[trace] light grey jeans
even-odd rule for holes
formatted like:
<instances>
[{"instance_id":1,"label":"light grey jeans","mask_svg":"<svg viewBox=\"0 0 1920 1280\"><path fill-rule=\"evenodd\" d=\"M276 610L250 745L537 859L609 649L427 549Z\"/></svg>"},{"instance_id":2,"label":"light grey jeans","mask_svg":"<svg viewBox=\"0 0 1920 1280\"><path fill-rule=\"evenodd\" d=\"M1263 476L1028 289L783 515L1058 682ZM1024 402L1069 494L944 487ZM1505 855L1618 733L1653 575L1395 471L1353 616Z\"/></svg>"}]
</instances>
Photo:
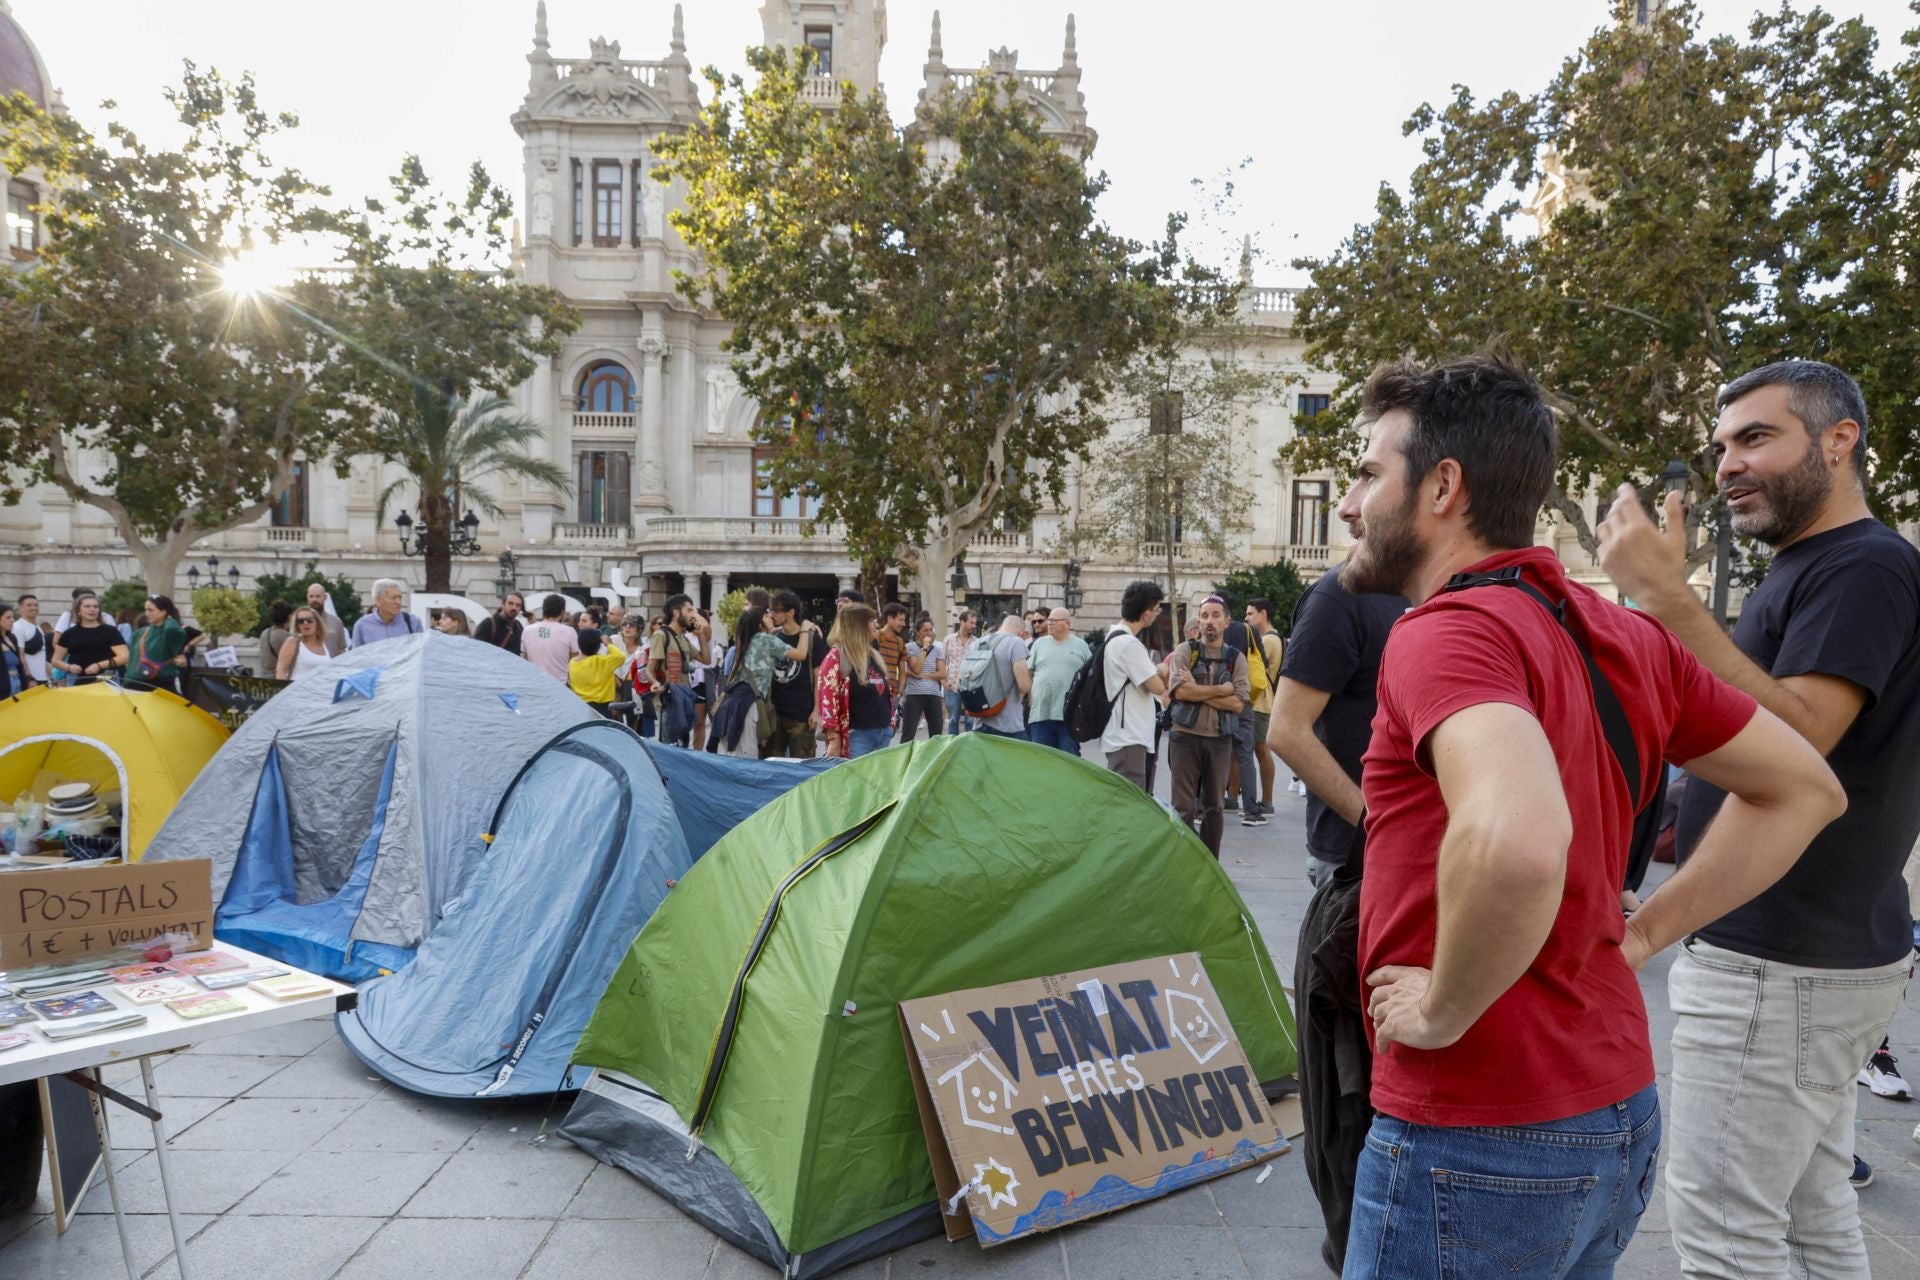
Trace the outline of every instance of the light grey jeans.
<instances>
[{"instance_id":1,"label":"light grey jeans","mask_svg":"<svg viewBox=\"0 0 1920 1280\"><path fill-rule=\"evenodd\" d=\"M1852 1167L1857 1072L1880 1043L1913 969L1910 958L1877 969L1811 969L1767 961L1695 941L1685 945L1669 973L1669 998L1676 1015L1666 1177L1672 1236L1684 1277L1748 1280L1786 1276L1828 1280L1870 1276L1855 1192L1847 1181Z\"/></svg>"}]
</instances>

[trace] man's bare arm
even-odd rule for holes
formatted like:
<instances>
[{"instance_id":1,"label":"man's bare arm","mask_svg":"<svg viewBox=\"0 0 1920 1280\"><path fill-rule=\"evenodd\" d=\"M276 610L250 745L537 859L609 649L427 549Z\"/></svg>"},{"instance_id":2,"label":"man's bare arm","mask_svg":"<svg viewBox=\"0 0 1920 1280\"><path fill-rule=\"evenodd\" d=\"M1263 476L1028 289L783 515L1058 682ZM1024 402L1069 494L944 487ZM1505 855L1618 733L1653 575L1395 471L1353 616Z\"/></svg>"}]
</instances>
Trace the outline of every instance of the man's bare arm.
<instances>
[{"instance_id":1,"label":"man's bare arm","mask_svg":"<svg viewBox=\"0 0 1920 1280\"><path fill-rule=\"evenodd\" d=\"M1684 864L1632 917L1622 948L1636 969L1646 958L1757 896L1790 869L1813 838L1846 809L1846 793L1817 750L1798 733L1762 706L1744 729L1722 748L1685 764L1691 774L1728 792L1718 814Z\"/></svg>"},{"instance_id":2,"label":"man's bare arm","mask_svg":"<svg viewBox=\"0 0 1920 1280\"><path fill-rule=\"evenodd\" d=\"M1312 731L1332 695L1286 676L1275 680L1267 744L1311 792L1349 824L1357 826L1364 815L1364 803L1361 790Z\"/></svg>"},{"instance_id":3,"label":"man's bare arm","mask_svg":"<svg viewBox=\"0 0 1920 1280\"><path fill-rule=\"evenodd\" d=\"M1390 966L1367 975L1378 1044L1404 1043L1417 1048L1441 1048L1456 1042L1525 972L1544 944L1561 904L1572 824L1552 747L1538 721L1527 710L1507 703L1484 703L1455 712L1430 733L1427 742L1448 815L1437 867L1437 935L1431 971L1414 966Z\"/></svg>"}]
</instances>

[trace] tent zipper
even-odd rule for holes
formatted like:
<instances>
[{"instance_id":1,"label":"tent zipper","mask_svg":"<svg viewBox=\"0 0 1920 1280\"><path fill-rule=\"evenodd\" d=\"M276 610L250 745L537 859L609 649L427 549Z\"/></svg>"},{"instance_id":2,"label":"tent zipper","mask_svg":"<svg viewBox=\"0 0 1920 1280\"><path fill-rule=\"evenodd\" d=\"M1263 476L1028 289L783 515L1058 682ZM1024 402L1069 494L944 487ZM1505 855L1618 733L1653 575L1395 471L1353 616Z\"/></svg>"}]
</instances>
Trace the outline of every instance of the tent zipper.
<instances>
[{"instance_id":1,"label":"tent zipper","mask_svg":"<svg viewBox=\"0 0 1920 1280\"><path fill-rule=\"evenodd\" d=\"M857 841L876 825L894 805L890 802L852 828L828 840L799 864L775 890L733 983L727 1004L689 1125L691 1140L687 1156L690 1161L700 1147L700 1135L710 1115L726 1060L735 1034L747 979L768 941L785 896L802 878L828 858Z\"/></svg>"}]
</instances>

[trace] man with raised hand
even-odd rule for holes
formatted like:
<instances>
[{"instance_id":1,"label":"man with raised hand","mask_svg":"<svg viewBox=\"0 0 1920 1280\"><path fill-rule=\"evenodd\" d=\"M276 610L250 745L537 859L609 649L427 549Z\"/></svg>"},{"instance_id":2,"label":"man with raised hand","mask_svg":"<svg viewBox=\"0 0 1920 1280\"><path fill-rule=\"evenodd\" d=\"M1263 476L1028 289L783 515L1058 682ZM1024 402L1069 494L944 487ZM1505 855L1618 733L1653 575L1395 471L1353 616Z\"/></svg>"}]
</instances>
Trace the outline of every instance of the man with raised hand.
<instances>
[{"instance_id":1,"label":"man with raised hand","mask_svg":"<svg viewBox=\"0 0 1920 1280\"><path fill-rule=\"evenodd\" d=\"M1711 451L1735 532L1765 542L1774 555L1766 578L1748 598L1729 638L1685 581L1687 538L1681 493L1669 494L1661 530L1624 486L1601 528L1600 563L1624 594L1671 629L1703 665L1780 717L1826 758L1848 795L1849 811L1815 838L1805 858L1762 894L1702 924L1669 972L1669 993L1678 1020L1673 1034L1672 1149L1667 1175L1674 1244L1685 1276L1866 1276L1868 1265L1850 1169L1863 1185L1872 1175L1854 1157L1855 1080L1887 1090L1899 1076L1882 1036L1911 975L1913 934L1902 867L1920 831L1920 790L1913 769L1920 742L1920 552L1872 515L1866 501L1868 408L1854 379L1827 364L1794 359L1755 369L1721 389ZM1710 844L1726 817L1723 790L1708 778L1690 781L1677 818L1676 849L1683 871Z\"/></svg>"},{"instance_id":2,"label":"man with raised hand","mask_svg":"<svg viewBox=\"0 0 1920 1280\"><path fill-rule=\"evenodd\" d=\"M1657 623L1571 581L1551 550L1533 546L1535 523L1555 473L1557 425L1535 380L1503 356L1483 354L1424 371L1402 363L1377 370L1364 391L1371 439L1340 510L1357 540L1341 579L1349 590L1403 595L1415 606L1391 630L1377 686L1379 706L1362 782L1367 838L1358 945L1374 1051L1371 1101L1377 1113L1358 1167L1344 1275L1350 1280L1438 1276L1472 1258L1463 1274L1507 1274L1514 1258L1544 1276L1609 1276L1651 1193L1661 1126L1647 1018L1635 971L1651 953L1748 900L1779 878L1845 803L1837 781L1807 742L1749 697L1715 678ZM1731 797L1692 859L1628 922L1619 909L1637 797L1649 796L1665 758L1727 789ZM1603 699L1620 713L1603 722Z\"/></svg>"}]
</instances>

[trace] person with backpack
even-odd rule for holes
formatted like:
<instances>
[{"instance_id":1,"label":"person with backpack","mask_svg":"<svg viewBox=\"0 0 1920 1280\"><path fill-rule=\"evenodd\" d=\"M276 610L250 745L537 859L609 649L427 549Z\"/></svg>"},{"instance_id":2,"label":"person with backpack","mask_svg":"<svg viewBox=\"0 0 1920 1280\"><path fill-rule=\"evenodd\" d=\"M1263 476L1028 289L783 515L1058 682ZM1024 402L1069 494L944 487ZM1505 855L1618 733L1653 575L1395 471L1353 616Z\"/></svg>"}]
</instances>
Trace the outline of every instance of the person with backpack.
<instances>
[{"instance_id":1,"label":"person with backpack","mask_svg":"<svg viewBox=\"0 0 1920 1280\"><path fill-rule=\"evenodd\" d=\"M1196 830L1211 853L1218 859L1224 820L1222 805L1239 717L1251 704L1250 680L1246 656L1223 640L1228 621L1224 599L1210 594L1198 610L1199 638L1183 642L1168 658L1174 722L1168 753L1172 771L1172 803L1183 821Z\"/></svg>"},{"instance_id":2,"label":"person with backpack","mask_svg":"<svg viewBox=\"0 0 1920 1280\"><path fill-rule=\"evenodd\" d=\"M1816 750L1751 697L1717 678L1656 621L1573 581L1550 548L1534 546L1536 521L1555 477L1559 425L1537 381L1501 352L1421 370L1407 363L1381 367L1363 391L1371 438L1339 510L1356 540L1340 579L1352 593L1404 594L1415 607L1393 625L1376 686L1379 706L1361 780L1367 837L1354 970L1366 984L1374 1118L1358 1162L1343 1276L1349 1280L1442 1275L1467 1252L1475 1275L1524 1259L1542 1274L1608 1276L1633 1235L1654 1188L1661 1119L1646 1005L1636 973L1656 953L1761 892L1791 867L1816 834L1845 809L1845 794ZM1689 861L1627 920L1619 907L1640 800L1651 800L1665 759L1732 793Z\"/></svg>"},{"instance_id":3,"label":"person with backpack","mask_svg":"<svg viewBox=\"0 0 1920 1280\"><path fill-rule=\"evenodd\" d=\"M1164 600L1164 590L1158 582L1142 579L1127 586L1121 600L1122 621L1110 627L1089 661L1089 670L1099 672L1099 683L1080 677L1069 691L1067 712L1070 728L1083 742L1097 735L1107 767L1150 793L1151 762L1156 751L1158 700L1166 697L1166 684L1139 635L1158 621Z\"/></svg>"},{"instance_id":4,"label":"person with backpack","mask_svg":"<svg viewBox=\"0 0 1920 1280\"><path fill-rule=\"evenodd\" d=\"M1233 742L1224 800L1224 810L1241 812L1243 826L1267 826L1267 818L1261 806L1257 755L1255 745L1257 733L1255 707L1259 701L1270 698L1269 674L1250 626L1230 615L1223 633L1224 643L1238 651L1247 659L1250 694L1248 703L1230 725Z\"/></svg>"},{"instance_id":5,"label":"person with backpack","mask_svg":"<svg viewBox=\"0 0 1920 1280\"><path fill-rule=\"evenodd\" d=\"M699 747L703 744L696 735L696 728L704 725L697 715L694 679L696 666L703 662L708 651L706 635L701 631L699 615L690 596L679 592L666 601L666 625L650 638L648 680L660 698L660 739L664 744Z\"/></svg>"},{"instance_id":6,"label":"person with backpack","mask_svg":"<svg viewBox=\"0 0 1920 1280\"><path fill-rule=\"evenodd\" d=\"M1079 741L1070 733L1066 719L1066 700L1074 678L1091 662L1091 653L1085 641L1072 632L1072 615L1064 608L1054 608L1047 616L1044 633L1029 646L1029 666L1032 677L1029 734L1032 741L1079 756Z\"/></svg>"},{"instance_id":7,"label":"person with backpack","mask_svg":"<svg viewBox=\"0 0 1920 1280\"><path fill-rule=\"evenodd\" d=\"M889 746L897 716L888 672L875 647L880 625L877 613L868 605L855 603L840 609L828 638L830 648L818 672L818 715L828 755L851 759Z\"/></svg>"},{"instance_id":8,"label":"person with backpack","mask_svg":"<svg viewBox=\"0 0 1920 1280\"><path fill-rule=\"evenodd\" d=\"M1031 692L1032 678L1028 661L1028 644L1022 637L1027 624L1020 615L1007 615L995 630L974 639L966 648L960 683L962 708L977 731L1003 737L1022 738L1027 737L1022 699Z\"/></svg>"}]
</instances>

